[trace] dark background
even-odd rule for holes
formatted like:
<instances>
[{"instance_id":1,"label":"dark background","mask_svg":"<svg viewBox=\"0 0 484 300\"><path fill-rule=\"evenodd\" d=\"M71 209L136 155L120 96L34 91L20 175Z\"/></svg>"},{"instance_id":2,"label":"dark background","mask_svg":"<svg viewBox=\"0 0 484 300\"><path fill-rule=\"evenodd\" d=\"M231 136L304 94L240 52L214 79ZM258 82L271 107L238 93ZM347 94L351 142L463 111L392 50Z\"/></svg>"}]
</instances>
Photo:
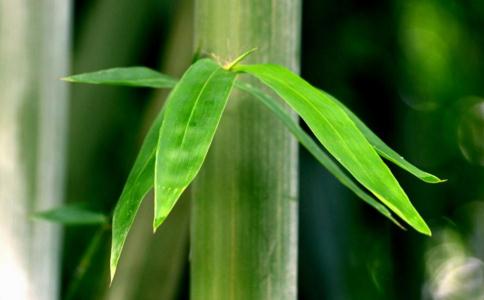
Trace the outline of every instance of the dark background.
<instances>
[{"instance_id":1,"label":"dark background","mask_svg":"<svg viewBox=\"0 0 484 300\"><path fill-rule=\"evenodd\" d=\"M340 1L303 0L301 64L303 78L339 98L367 123L382 139L413 163L448 181L438 185L429 185L393 167L393 171L433 231L433 238L427 238L411 230L402 231L357 198L322 168L304 149L300 149L300 206L299 299L483 299L484 287L484 2L479 0L455 1L442 0ZM110 213L118 197L146 129L158 109L165 94L151 90L74 85L71 90L68 184L68 202L85 202L94 209ZM192 48L192 8L189 0L77 0L74 8L72 72L77 73L118 66L145 65L177 76L190 64ZM163 230L153 237L140 233L133 250L122 257L135 257L108 291L109 229L67 227L64 235L62 292L65 299L120 299L115 293L124 289L123 299L186 299L188 294L188 262L187 205L180 205L165 233L172 227L176 234L163 234ZM177 259L170 257L168 248L176 252Z\"/></svg>"}]
</instances>

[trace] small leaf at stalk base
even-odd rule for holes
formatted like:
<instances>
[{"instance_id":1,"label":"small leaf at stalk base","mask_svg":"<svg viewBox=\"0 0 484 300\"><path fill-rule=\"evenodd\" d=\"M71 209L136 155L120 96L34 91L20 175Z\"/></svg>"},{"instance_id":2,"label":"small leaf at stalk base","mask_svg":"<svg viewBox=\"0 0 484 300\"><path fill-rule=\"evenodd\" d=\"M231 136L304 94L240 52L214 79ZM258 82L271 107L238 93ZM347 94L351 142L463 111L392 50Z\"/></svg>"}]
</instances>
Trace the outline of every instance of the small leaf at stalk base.
<instances>
[{"instance_id":1,"label":"small leaf at stalk base","mask_svg":"<svg viewBox=\"0 0 484 300\"><path fill-rule=\"evenodd\" d=\"M111 85L124 86L139 87L162 88L172 88L176 83L176 79L164 74L162 74L154 70L144 67L125 67L121 68L115 68L69 76L61 79L73 83L81 83L105 85Z\"/></svg>"},{"instance_id":2,"label":"small leaf at stalk base","mask_svg":"<svg viewBox=\"0 0 484 300\"><path fill-rule=\"evenodd\" d=\"M84 205L77 203L62 206L49 210L33 213L32 218L45 220L65 225L77 226L88 225L108 224L108 218L105 214L87 209Z\"/></svg>"}]
</instances>

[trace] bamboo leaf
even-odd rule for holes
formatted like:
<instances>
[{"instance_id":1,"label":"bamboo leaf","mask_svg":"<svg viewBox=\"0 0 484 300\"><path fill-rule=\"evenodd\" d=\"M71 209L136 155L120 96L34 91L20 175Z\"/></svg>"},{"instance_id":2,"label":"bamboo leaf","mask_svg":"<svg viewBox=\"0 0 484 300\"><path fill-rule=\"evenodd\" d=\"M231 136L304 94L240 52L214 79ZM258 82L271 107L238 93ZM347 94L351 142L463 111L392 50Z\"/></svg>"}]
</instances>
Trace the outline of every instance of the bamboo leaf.
<instances>
[{"instance_id":1,"label":"bamboo leaf","mask_svg":"<svg viewBox=\"0 0 484 300\"><path fill-rule=\"evenodd\" d=\"M102 213L93 211L86 208L82 205L78 204L69 204L53 209L36 213L32 215L33 218L42 219L61 224L66 225L91 225L106 224L108 221L108 217Z\"/></svg>"},{"instance_id":2,"label":"bamboo leaf","mask_svg":"<svg viewBox=\"0 0 484 300\"><path fill-rule=\"evenodd\" d=\"M399 154L387 145L374 133L349 109L341 102L335 98L328 94L323 91L319 91L329 98L330 98L342 108L364 135L370 143L381 156L408 172L425 182L430 183L439 183L447 181L443 180L431 174L420 169L406 160Z\"/></svg>"},{"instance_id":3,"label":"bamboo leaf","mask_svg":"<svg viewBox=\"0 0 484 300\"><path fill-rule=\"evenodd\" d=\"M419 232L430 235L430 229L413 206L398 182L371 145L342 108L329 97L315 88L298 76L282 66L265 64L266 65L239 65L233 68L236 71L248 73L256 77L272 89L288 103L304 120L322 144L336 159L342 165L365 187L373 193L384 204Z\"/></svg>"},{"instance_id":4,"label":"bamboo leaf","mask_svg":"<svg viewBox=\"0 0 484 300\"><path fill-rule=\"evenodd\" d=\"M72 82L97 84L144 87L163 88L172 88L177 83L176 79L148 68L142 67L129 67L125 68L117 68L71 76L63 79ZM370 143L380 155L423 181L429 183L440 183L446 181L420 169L406 160L399 154L388 146L375 134L350 110L340 101L323 91L320 91L343 108L348 115L365 136ZM227 69L233 68L241 59L238 59L233 63ZM240 57L243 58L255 50L254 48Z\"/></svg>"},{"instance_id":5,"label":"bamboo leaf","mask_svg":"<svg viewBox=\"0 0 484 300\"><path fill-rule=\"evenodd\" d=\"M192 181L200 169L208 151L226 104L237 73L227 71L209 59L203 59L198 61L190 67L172 91L167 101L165 117L161 128L156 156L155 177L155 209L154 230L159 227L171 210L182 193Z\"/></svg>"},{"instance_id":6,"label":"bamboo leaf","mask_svg":"<svg viewBox=\"0 0 484 300\"><path fill-rule=\"evenodd\" d=\"M158 134L163 118L164 108L158 115L147 134L126 182L121 195L116 205L113 216L111 253L110 264L111 282L114 277L119 259L129 231L132 226L135 217L143 200L148 192L153 188L154 180L154 172L156 148L158 141Z\"/></svg>"},{"instance_id":7,"label":"bamboo leaf","mask_svg":"<svg viewBox=\"0 0 484 300\"><path fill-rule=\"evenodd\" d=\"M297 139L313 156L318 162L322 165L345 186L355 193L360 198L394 223L401 228L404 229L400 223L395 219L387 208L363 190L348 176L341 169L314 141L298 124L284 108L275 99L256 87L244 82L237 81L236 86L240 89L249 93L258 99L278 117L280 121L284 124Z\"/></svg>"},{"instance_id":8,"label":"bamboo leaf","mask_svg":"<svg viewBox=\"0 0 484 300\"><path fill-rule=\"evenodd\" d=\"M126 67L122 68L114 68L93 72L75 75L63 78L66 81L76 83L82 83L106 85L112 85L125 86L140 87L163 88L171 88L176 84L176 80L167 75L163 74L151 69L144 67Z\"/></svg>"}]
</instances>

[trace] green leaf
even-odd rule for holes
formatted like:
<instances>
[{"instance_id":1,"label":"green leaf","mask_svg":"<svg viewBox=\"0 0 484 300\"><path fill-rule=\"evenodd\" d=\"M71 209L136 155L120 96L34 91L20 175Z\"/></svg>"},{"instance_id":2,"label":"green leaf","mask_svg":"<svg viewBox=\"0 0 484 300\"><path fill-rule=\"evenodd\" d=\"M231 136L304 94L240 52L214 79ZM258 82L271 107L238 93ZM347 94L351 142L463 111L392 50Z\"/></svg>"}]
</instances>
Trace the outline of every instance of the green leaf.
<instances>
[{"instance_id":1,"label":"green leaf","mask_svg":"<svg viewBox=\"0 0 484 300\"><path fill-rule=\"evenodd\" d=\"M167 75L165 75L151 69L144 67L126 67L122 68L113 68L94 72L75 75L73 75L62 79L69 82L78 83L125 86L140 87L163 88L171 88L176 84L176 80Z\"/></svg>"},{"instance_id":2,"label":"green leaf","mask_svg":"<svg viewBox=\"0 0 484 300\"><path fill-rule=\"evenodd\" d=\"M342 108L329 97L315 88L298 76L285 68L277 65L239 65L233 68L236 71L249 73L263 82L272 89L288 103L305 121L321 143L336 159L343 166L365 187L389 208L419 232L430 235L430 230L425 222L418 213L393 175L371 145Z\"/></svg>"},{"instance_id":3,"label":"green leaf","mask_svg":"<svg viewBox=\"0 0 484 300\"><path fill-rule=\"evenodd\" d=\"M235 79L236 73L225 70L210 59L203 59L198 61L188 69L169 96L166 106L165 117L160 132L158 147L156 156L155 179L155 209L154 230L159 227L171 210L182 193L195 177L202 165L212 141L226 104Z\"/></svg>"},{"instance_id":4,"label":"green leaf","mask_svg":"<svg viewBox=\"0 0 484 300\"><path fill-rule=\"evenodd\" d=\"M114 277L118 262L129 231L132 226L135 217L143 200L148 192L153 188L154 182L154 177L155 157L158 140L158 134L163 118L164 108L156 118L146 136L133 166L131 170L120 197L115 208L113 216L111 253L110 264L111 282Z\"/></svg>"},{"instance_id":5,"label":"green leaf","mask_svg":"<svg viewBox=\"0 0 484 300\"><path fill-rule=\"evenodd\" d=\"M370 143L380 155L406 171L412 174L423 181L429 183L439 183L447 181L439 178L431 174L420 169L406 160L399 154L388 146L361 121L357 116L342 103L335 98L328 94L323 91L321 91L325 96L330 98L342 108L348 115L351 119L364 135Z\"/></svg>"},{"instance_id":6,"label":"green leaf","mask_svg":"<svg viewBox=\"0 0 484 300\"><path fill-rule=\"evenodd\" d=\"M297 139L315 158L322 165L345 186L355 193L360 198L379 212L388 218L394 223L401 228L403 228L401 224L394 218L389 210L383 205L364 191L348 176L340 168L313 140L298 124L277 100L267 94L260 89L247 83L237 81L236 85L238 88L247 92L254 96L258 99L275 114Z\"/></svg>"},{"instance_id":7,"label":"green leaf","mask_svg":"<svg viewBox=\"0 0 484 300\"><path fill-rule=\"evenodd\" d=\"M164 88L173 88L177 80L169 76L144 67L128 67L126 68L117 68L71 76L63 79L67 81L85 83L111 85ZM376 135L350 110L345 105L335 98L323 91L320 91L343 108L348 115L380 155L423 181L430 183L440 183L446 181L420 169L406 160L399 154L387 145ZM243 55L227 68L230 69L237 65L238 62L255 50L254 48Z\"/></svg>"},{"instance_id":8,"label":"green leaf","mask_svg":"<svg viewBox=\"0 0 484 300\"><path fill-rule=\"evenodd\" d=\"M86 209L83 205L76 203L78 204L70 204L66 205L50 210L34 213L32 217L58 223L65 225L91 225L106 224L108 221L108 217L102 213L93 211Z\"/></svg>"}]
</instances>

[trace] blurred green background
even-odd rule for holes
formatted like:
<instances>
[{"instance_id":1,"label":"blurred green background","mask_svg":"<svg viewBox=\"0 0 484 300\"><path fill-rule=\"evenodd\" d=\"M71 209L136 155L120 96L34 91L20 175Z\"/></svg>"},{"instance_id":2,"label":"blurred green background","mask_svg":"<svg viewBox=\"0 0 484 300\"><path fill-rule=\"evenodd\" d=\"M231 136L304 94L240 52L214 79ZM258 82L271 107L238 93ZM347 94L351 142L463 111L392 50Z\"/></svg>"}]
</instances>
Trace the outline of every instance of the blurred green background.
<instances>
[{"instance_id":1,"label":"blurred green background","mask_svg":"<svg viewBox=\"0 0 484 300\"><path fill-rule=\"evenodd\" d=\"M396 169L392 169L433 231L432 239L422 236L411 230L402 231L354 196L331 176L304 150L300 149L300 178L299 299L484 299L484 2L480 0L455 1L445 0L349 0L335 1L303 0L301 71L303 78L337 97L345 103L391 146L413 163L449 181L439 185L427 185ZM180 203L166 225L153 237L148 222L137 221L112 288L108 289L108 263L110 236L108 229L67 227L64 232L62 274L62 298L82 299L188 299L188 207L185 199ZM165 93L140 89L73 85L71 89L69 126L67 202L86 202L90 207L108 213L112 210L146 130L165 97ZM192 52L192 5L190 0L78 0L74 2L73 19L72 74L119 66L144 65L178 76L190 64ZM146 201L141 213L151 218L151 201Z\"/></svg>"}]
</instances>

